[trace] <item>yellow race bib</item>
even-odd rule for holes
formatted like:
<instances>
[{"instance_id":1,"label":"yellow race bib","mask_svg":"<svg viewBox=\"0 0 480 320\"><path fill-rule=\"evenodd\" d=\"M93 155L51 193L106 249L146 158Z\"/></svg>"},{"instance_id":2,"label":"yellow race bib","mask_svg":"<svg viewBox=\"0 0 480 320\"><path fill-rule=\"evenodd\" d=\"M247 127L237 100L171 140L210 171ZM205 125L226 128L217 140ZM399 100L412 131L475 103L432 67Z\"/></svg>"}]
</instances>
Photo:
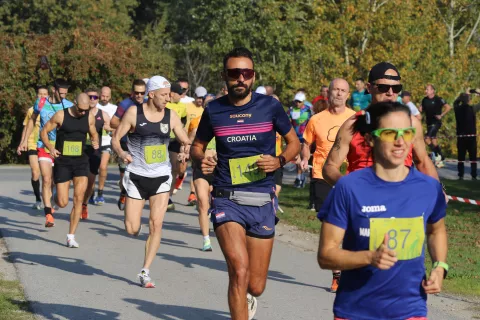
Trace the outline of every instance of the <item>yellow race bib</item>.
<instances>
[{"instance_id":1,"label":"yellow race bib","mask_svg":"<svg viewBox=\"0 0 480 320\"><path fill-rule=\"evenodd\" d=\"M423 249L425 237L424 224L423 216L410 218L370 218L370 229L369 250L377 250L379 246L383 243L385 234L388 234L388 249L396 251L398 260L410 260L421 256Z\"/></svg>"},{"instance_id":2,"label":"yellow race bib","mask_svg":"<svg viewBox=\"0 0 480 320\"><path fill-rule=\"evenodd\" d=\"M80 141L64 141L63 150L62 154L65 156L81 156L82 154L82 142Z\"/></svg>"},{"instance_id":3,"label":"yellow race bib","mask_svg":"<svg viewBox=\"0 0 480 320\"><path fill-rule=\"evenodd\" d=\"M166 146L167 145L163 144L161 145L145 146L144 149L144 154L145 160L147 164L161 163L166 161L167 155L166 157L167 151Z\"/></svg>"},{"instance_id":4,"label":"yellow race bib","mask_svg":"<svg viewBox=\"0 0 480 320\"><path fill-rule=\"evenodd\" d=\"M266 173L258 168L256 161L260 158L260 154L256 156L246 157L243 158L229 159L230 175L231 175L232 185L248 183L260 180L266 177Z\"/></svg>"}]
</instances>

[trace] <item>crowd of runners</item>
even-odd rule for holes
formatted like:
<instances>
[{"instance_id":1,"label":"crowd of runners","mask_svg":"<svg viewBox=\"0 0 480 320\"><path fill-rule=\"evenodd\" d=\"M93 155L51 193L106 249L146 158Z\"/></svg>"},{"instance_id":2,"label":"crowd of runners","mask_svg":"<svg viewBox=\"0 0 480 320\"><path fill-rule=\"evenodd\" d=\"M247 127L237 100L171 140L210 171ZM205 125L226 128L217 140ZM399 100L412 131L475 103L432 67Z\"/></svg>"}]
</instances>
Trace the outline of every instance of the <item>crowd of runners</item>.
<instances>
[{"instance_id":1,"label":"crowd of runners","mask_svg":"<svg viewBox=\"0 0 480 320\"><path fill-rule=\"evenodd\" d=\"M310 173L310 196L304 203L317 212L322 224L318 254L318 265L333 272L331 291L336 292L334 319L427 319L426 294L439 293L447 273L447 238L445 229L446 197L435 167L442 167L443 156L437 138L442 119L451 107L436 94L433 84L426 85L426 96L419 107L426 116L427 132L424 138L419 109L411 100L411 94L403 89L401 73L392 63L382 62L372 67L366 80L356 79L353 93L347 79L337 78L320 88L320 94L309 102L304 88L297 90L288 108L283 107L271 86L260 86L253 90L256 76L253 55L247 48L235 48L224 57L222 75L225 85L217 94L211 94L202 86L195 88L192 99L188 80L182 79L172 82L159 75L133 81L129 97L114 105L110 88L87 88L70 102L67 98L69 83L62 79L56 79L51 87L38 86L37 99L27 113L18 153L27 152L32 172L32 185L35 196L34 208L45 212L45 227L55 227L54 211L68 206L70 186L73 180L73 206L65 245L78 249L76 235L80 219L89 219L88 205L103 205L105 201L103 194L110 157L116 155L120 175L118 209L124 212L125 232L136 237L142 230L141 217L145 202L149 201L149 235L145 245L145 259L138 275L142 287L155 288L150 269L160 246L162 225L166 212L175 208L172 197L181 189L190 164L192 176L188 198L180 201L197 207L203 252L213 251L210 236L210 220L229 269L228 301L232 319L253 319L257 306L257 298L264 291L273 247L283 169L286 164L296 164L297 176L293 186L301 188L306 185L306 173ZM468 106L470 94L480 94L479 89L470 91L455 102L455 108ZM434 265L430 274L425 274L425 243ZM340 169L347 162L346 176Z\"/></svg>"}]
</instances>

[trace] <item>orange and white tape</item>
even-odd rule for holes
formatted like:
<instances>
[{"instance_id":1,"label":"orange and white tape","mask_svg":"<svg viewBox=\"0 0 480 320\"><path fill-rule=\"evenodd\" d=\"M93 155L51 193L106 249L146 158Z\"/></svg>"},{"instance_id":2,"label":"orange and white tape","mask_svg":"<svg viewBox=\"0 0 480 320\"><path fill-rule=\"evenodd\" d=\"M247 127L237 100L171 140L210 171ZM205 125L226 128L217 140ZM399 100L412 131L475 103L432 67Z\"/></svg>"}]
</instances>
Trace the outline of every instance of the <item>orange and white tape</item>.
<instances>
[{"instance_id":1,"label":"orange and white tape","mask_svg":"<svg viewBox=\"0 0 480 320\"><path fill-rule=\"evenodd\" d=\"M447 195L448 199L454 201L476 205L480 205L480 201L476 200L468 199L460 197L453 196Z\"/></svg>"}]
</instances>

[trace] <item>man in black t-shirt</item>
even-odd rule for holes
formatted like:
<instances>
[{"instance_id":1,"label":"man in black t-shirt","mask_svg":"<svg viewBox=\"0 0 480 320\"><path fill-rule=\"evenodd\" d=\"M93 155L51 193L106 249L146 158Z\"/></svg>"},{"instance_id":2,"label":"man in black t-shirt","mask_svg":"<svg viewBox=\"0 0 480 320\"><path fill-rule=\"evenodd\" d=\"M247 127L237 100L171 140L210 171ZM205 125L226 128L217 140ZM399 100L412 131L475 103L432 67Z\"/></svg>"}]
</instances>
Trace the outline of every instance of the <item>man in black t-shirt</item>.
<instances>
[{"instance_id":1,"label":"man in black t-shirt","mask_svg":"<svg viewBox=\"0 0 480 320\"><path fill-rule=\"evenodd\" d=\"M427 132L425 136L425 142L430 147L434 154L434 158L435 165L439 168L443 167L443 156L436 136L442 124L441 119L451 110L451 106L443 99L435 94L435 89L432 84L428 84L425 89L426 96L422 101L422 111L425 115L427 127Z\"/></svg>"},{"instance_id":2,"label":"man in black t-shirt","mask_svg":"<svg viewBox=\"0 0 480 320\"><path fill-rule=\"evenodd\" d=\"M462 93L454 102L454 109L456 121L457 144L458 156L458 166L457 164L459 180L462 180L464 175L464 163L466 156L466 152L468 151L471 164L471 175L473 180L476 180L477 174L477 141L476 136L477 132L476 127L476 114L480 109L480 104L470 105L471 98L470 95L475 94L480 95L480 89L477 93L474 89L473 92Z\"/></svg>"}]
</instances>

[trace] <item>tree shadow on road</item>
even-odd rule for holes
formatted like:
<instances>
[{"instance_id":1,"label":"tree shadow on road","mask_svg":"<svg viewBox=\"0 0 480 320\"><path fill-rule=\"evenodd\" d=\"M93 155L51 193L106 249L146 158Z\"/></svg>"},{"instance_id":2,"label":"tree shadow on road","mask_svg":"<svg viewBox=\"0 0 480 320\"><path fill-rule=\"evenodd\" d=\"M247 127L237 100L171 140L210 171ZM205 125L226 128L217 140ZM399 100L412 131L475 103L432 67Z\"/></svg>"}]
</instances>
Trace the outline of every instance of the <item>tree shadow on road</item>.
<instances>
[{"instance_id":1,"label":"tree shadow on road","mask_svg":"<svg viewBox=\"0 0 480 320\"><path fill-rule=\"evenodd\" d=\"M200 319L219 320L230 319L229 313L221 311L210 310L191 307L159 304L147 301L137 299L125 298L124 301L136 305L138 310L142 311L154 317L167 320L174 320L181 319L183 320Z\"/></svg>"},{"instance_id":2,"label":"tree shadow on road","mask_svg":"<svg viewBox=\"0 0 480 320\"><path fill-rule=\"evenodd\" d=\"M186 257L176 256L164 253L159 253L156 255L166 260L176 262L182 265L187 268L194 268L194 265L202 266L208 269L222 271L227 273L227 266L225 261L193 257ZM310 284L302 283L297 281L292 277L278 271L270 270L268 273L268 279L271 280L289 284L311 287L323 289L327 290L328 288L323 287Z\"/></svg>"},{"instance_id":3,"label":"tree shadow on road","mask_svg":"<svg viewBox=\"0 0 480 320\"><path fill-rule=\"evenodd\" d=\"M8 259L12 262L18 264L24 264L28 265L37 264L73 273L78 275L93 276L95 275L104 276L111 279L125 282L131 285L138 286L137 283L125 278L113 274L109 274L100 269L90 266L82 259L73 258L39 254L34 254L19 252L10 252Z\"/></svg>"},{"instance_id":4,"label":"tree shadow on road","mask_svg":"<svg viewBox=\"0 0 480 320\"><path fill-rule=\"evenodd\" d=\"M56 320L60 318L64 319L75 320L82 320L86 319L99 320L104 320L119 319L120 313L112 311L70 305L64 304L46 303L35 301L30 301L30 306L36 315L39 315L49 320Z\"/></svg>"},{"instance_id":5,"label":"tree shadow on road","mask_svg":"<svg viewBox=\"0 0 480 320\"><path fill-rule=\"evenodd\" d=\"M53 244L63 246L66 244L60 242L44 238L37 235L25 232L24 230L7 228L3 228L1 232L2 237L7 238L15 238L27 240L33 240L42 241Z\"/></svg>"},{"instance_id":6,"label":"tree shadow on road","mask_svg":"<svg viewBox=\"0 0 480 320\"><path fill-rule=\"evenodd\" d=\"M11 197L3 196L0 195L0 210L6 210L12 212L23 212L33 216L41 215L42 212L37 210L32 209L32 203L30 203L12 198Z\"/></svg>"}]
</instances>

